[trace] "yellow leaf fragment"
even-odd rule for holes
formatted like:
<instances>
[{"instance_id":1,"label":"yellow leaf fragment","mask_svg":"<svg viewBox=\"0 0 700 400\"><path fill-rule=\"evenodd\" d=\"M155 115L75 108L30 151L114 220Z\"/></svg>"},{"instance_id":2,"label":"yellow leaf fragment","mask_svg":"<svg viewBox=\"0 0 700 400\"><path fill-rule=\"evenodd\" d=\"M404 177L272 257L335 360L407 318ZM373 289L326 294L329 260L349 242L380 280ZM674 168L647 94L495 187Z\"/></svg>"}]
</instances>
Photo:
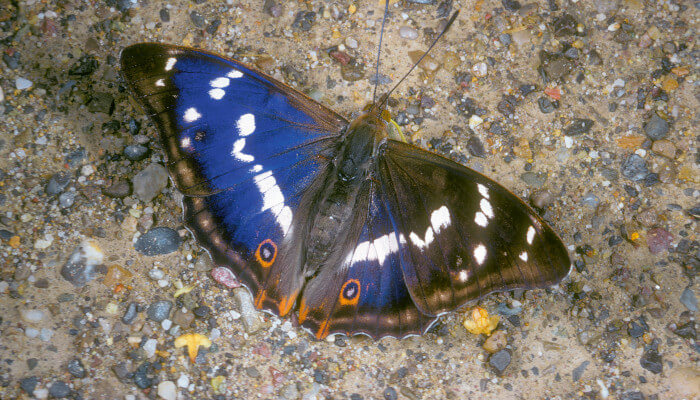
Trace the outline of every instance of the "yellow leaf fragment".
<instances>
[{"instance_id":1,"label":"yellow leaf fragment","mask_svg":"<svg viewBox=\"0 0 700 400\"><path fill-rule=\"evenodd\" d=\"M193 363L197 355L199 347L202 346L208 348L210 347L212 343L206 336L196 333L192 333L188 334L184 334L175 339L174 344L176 348L180 348L187 345L189 358Z\"/></svg>"},{"instance_id":2,"label":"yellow leaf fragment","mask_svg":"<svg viewBox=\"0 0 700 400\"><path fill-rule=\"evenodd\" d=\"M187 285L189 286L185 286L177 290L174 294L174 298L176 298L184 294L188 293L192 291L194 287L193 285Z\"/></svg>"},{"instance_id":3,"label":"yellow leaf fragment","mask_svg":"<svg viewBox=\"0 0 700 400\"><path fill-rule=\"evenodd\" d=\"M489 316L488 311L480 307L475 307L474 309L467 313L466 317L463 323L464 327L472 334L484 334L489 335L497 326L499 322L499 315Z\"/></svg>"}]
</instances>

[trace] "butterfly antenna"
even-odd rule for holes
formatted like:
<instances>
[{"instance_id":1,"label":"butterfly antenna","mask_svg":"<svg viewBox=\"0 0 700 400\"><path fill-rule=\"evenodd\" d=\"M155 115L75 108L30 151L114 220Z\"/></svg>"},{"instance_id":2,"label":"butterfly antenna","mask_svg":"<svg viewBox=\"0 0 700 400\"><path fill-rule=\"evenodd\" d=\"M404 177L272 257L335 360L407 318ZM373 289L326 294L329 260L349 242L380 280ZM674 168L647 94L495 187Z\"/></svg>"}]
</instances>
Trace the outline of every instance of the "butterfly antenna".
<instances>
[{"instance_id":1,"label":"butterfly antenna","mask_svg":"<svg viewBox=\"0 0 700 400\"><path fill-rule=\"evenodd\" d=\"M410 69L390 91L385 95L383 100L378 107L383 108L385 104L388 100L391 94L411 73L421 62L431 50L444 35L449 29L459 14L460 10L456 10L450 18L442 31L429 47L428 49ZM375 88L376 91L376 85Z\"/></svg>"},{"instance_id":2,"label":"butterfly antenna","mask_svg":"<svg viewBox=\"0 0 700 400\"><path fill-rule=\"evenodd\" d=\"M376 97L377 89L379 82L379 74L381 55L381 51L384 31L385 29L385 24L387 19L390 0L386 0L385 3L384 16L383 16L380 34L378 50L376 65L375 77L375 81L372 104L374 105Z\"/></svg>"}]
</instances>

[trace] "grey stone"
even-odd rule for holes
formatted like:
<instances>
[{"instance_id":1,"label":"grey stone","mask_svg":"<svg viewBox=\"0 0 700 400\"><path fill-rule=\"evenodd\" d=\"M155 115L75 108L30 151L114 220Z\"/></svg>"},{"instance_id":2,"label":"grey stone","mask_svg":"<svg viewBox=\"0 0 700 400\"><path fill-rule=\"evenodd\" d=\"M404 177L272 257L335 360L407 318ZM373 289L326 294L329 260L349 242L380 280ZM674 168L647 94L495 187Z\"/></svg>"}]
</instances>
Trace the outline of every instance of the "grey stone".
<instances>
[{"instance_id":1,"label":"grey stone","mask_svg":"<svg viewBox=\"0 0 700 400\"><path fill-rule=\"evenodd\" d=\"M584 361L577 367L572 371L572 378L574 382L575 382L579 381L583 374L586 368L590 363L590 361Z\"/></svg>"},{"instance_id":2,"label":"grey stone","mask_svg":"<svg viewBox=\"0 0 700 400\"><path fill-rule=\"evenodd\" d=\"M148 318L156 322L161 322L167 318L168 318L173 305L172 302L165 300L161 300L155 302L150 305L147 310L147 314Z\"/></svg>"},{"instance_id":3,"label":"grey stone","mask_svg":"<svg viewBox=\"0 0 700 400\"><path fill-rule=\"evenodd\" d=\"M96 92L89 101L87 105L88 111L95 113L102 113L106 114L111 115L114 109L114 100L113 96L109 93L101 92Z\"/></svg>"},{"instance_id":4,"label":"grey stone","mask_svg":"<svg viewBox=\"0 0 700 400\"><path fill-rule=\"evenodd\" d=\"M243 322L244 328L248 333L252 333L260 329L262 325L262 323L254 306L252 297L249 291L243 287L233 289L234 300L241 315L241 321Z\"/></svg>"},{"instance_id":5,"label":"grey stone","mask_svg":"<svg viewBox=\"0 0 700 400\"><path fill-rule=\"evenodd\" d=\"M694 313L698 311L697 299L695 295L693 290L688 286L682 293L679 300L687 309Z\"/></svg>"},{"instance_id":6,"label":"grey stone","mask_svg":"<svg viewBox=\"0 0 700 400\"><path fill-rule=\"evenodd\" d=\"M621 172L624 177L633 181L639 181L644 179L648 173L648 169L646 165L646 162L643 158L636 154L630 154L623 162L621 168Z\"/></svg>"},{"instance_id":7,"label":"grey stone","mask_svg":"<svg viewBox=\"0 0 700 400\"><path fill-rule=\"evenodd\" d=\"M139 199L144 202L149 202L154 198L167 186L168 176L166 169L162 165L153 163L155 164L151 164L134 176L132 183L134 192Z\"/></svg>"},{"instance_id":8,"label":"grey stone","mask_svg":"<svg viewBox=\"0 0 700 400\"><path fill-rule=\"evenodd\" d=\"M489 365L498 373L496 374L502 375L510 363L512 357L510 351L506 349L502 349L492 355L489 359Z\"/></svg>"},{"instance_id":9,"label":"grey stone","mask_svg":"<svg viewBox=\"0 0 700 400\"><path fill-rule=\"evenodd\" d=\"M47 195L52 196L56 195L60 193L70 184L71 180L71 175L65 171L60 171L62 172L55 173L49 180L46 186L45 191Z\"/></svg>"},{"instance_id":10,"label":"grey stone","mask_svg":"<svg viewBox=\"0 0 700 400\"><path fill-rule=\"evenodd\" d=\"M670 127L669 123L655 113L644 125L644 129L646 136L650 139L656 141L665 138L668 134Z\"/></svg>"},{"instance_id":11,"label":"grey stone","mask_svg":"<svg viewBox=\"0 0 700 400\"><path fill-rule=\"evenodd\" d=\"M157 227L150 230L138 238L134 246L137 251L148 256L162 255L171 253L177 250L181 242L181 239L176 231L170 228L164 227Z\"/></svg>"},{"instance_id":12,"label":"grey stone","mask_svg":"<svg viewBox=\"0 0 700 400\"><path fill-rule=\"evenodd\" d=\"M132 302L127 306L127 308L121 319L124 324L129 325L134 321L137 316L137 307L136 303Z\"/></svg>"},{"instance_id":13,"label":"grey stone","mask_svg":"<svg viewBox=\"0 0 700 400\"><path fill-rule=\"evenodd\" d=\"M82 363L79 359L75 358L68 362L67 367L68 372L73 376L77 378L84 378L86 375L86 371Z\"/></svg>"},{"instance_id":14,"label":"grey stone","mask_svg":"<svg viewBox=\"0 0 700 400\"><path fill-rule=\"evenodd\" d=\"M49 388L49 394L54 398L65 398L70 395L71 391L70 387L64 382L60 381L54 381Z\"/></svg>"},{"instance_id":15,"label":"grey stone","mask_svg":"<svg viewBox=\"0 0 700 400\"><path fill-rule=\"evenodd\" d=\"M35 376L30 376L32 377L27 377L20 380L20 388L24 391L31 396L33 393L38 383L38 378Z\"/></svg>"}]
</instances>

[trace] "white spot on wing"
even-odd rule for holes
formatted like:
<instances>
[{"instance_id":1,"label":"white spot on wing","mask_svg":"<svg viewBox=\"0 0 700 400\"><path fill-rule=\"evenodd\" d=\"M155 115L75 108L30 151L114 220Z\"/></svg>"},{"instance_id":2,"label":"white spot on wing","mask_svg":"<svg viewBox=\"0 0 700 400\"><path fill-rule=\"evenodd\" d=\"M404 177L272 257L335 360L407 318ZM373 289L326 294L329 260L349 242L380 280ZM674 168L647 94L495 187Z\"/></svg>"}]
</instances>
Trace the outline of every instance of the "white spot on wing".
<instances>
[{"instance_id":1,"label":"white spot on wing","mask_svg":"<svg viewBox=\"0 0 700 400\"><path fill-rule=\"evenodd\" d=\"M520 259L526 262L528 261L528 253L525 251L523 251L519 256Z\"/></svg>"},{"instance_id":2,"label":"white spot on wing","mask_svg":"<svg viewBox=\"0 0 700 400\"><path fill-rule=\"evenodd\" d=\"M482 227L486 227L488 225L488 221L485 215L480 211L478 212L476 212L474 221L480 226Z\"/></svg>"},{"instance_id":3,"label":"white spot on wing","mask_svg":"<svg viewBox=\"0 0 700 400\"><path fill-rule=\"evenodd\" d=\"M431 223L433 230L434 228L435 233L440 233L441 229L446 227L451 224L451 220L449 211L447 207L443 205L439 208L431 213Z\"/></svg>"},{"instance_id":4,"label":"white spot on wing","mask_svg":"<svg viewBox=\"0 0 700 400\"><path fill-rule=\"evenodd\" d=\"M283 232L283 235L286 235L290 228L292 223L293 215L291 208L284 204L285 199L271 171L268 171L257 175L254 178L255 183L263 197L263 204L261 211L271 210L276 216L276 220Z\"/></svg>"},{"instance_id":5,"label":"white spot on wing","mask_svg":"<svg viewBox=\"0 0 700 400\"><path fill-rule=\"evenodd\" d=\"M466 270L461 270L458 275L459 280L462 282L466 282L468 278L468 274Z\"/></svg>"},{"instance_id":6,"label":"white spot on wing","mask_svg":"<svg viewBox=\"0 0 700 400\"><path fill-rule=\"evenodd\" d=\"M170 57L166 62L165 69L164 67L165 71L169 71L173 68L177 61L177 59L173 57Z\"/></svg>"},{"instance_id":7,"label":"white spot on wing","mask_svg":"<svg viewBox=\"0 0 700 400\"><path fill-rule=\"evenodd\" d=\"M233 79L244 77L242 72L235 69L232 69L226 76Z\"/></svg>"},{"instance_id":8,"label":"white spot on wing","mask_svg":"<svg viewBox=\"0 0 700 400\"><path fill-rule=\"evenodd\" d=\"M224 90L219 88L214 88L216 89L212 89L208 92L211 98L215 100L219 100L223 98L225 94L225 92Z\"/></svg>"},{"instance_id":9,"label":"white spot on wing","mask_svg":"<svg viewBox=\"0 0 700 400\"><path fill-rule=\"evenodd\" d=\"M185 149L189 149L191 145L191 139L188 137L184 137L183 139L182 137L180 144L181 148Z\"/></svg>"},{"instance_id":10,"label":"white spot on wing","mask_svg":"<svg viewBox=\"0 0 700 400\"><path fill-rule=\"evenodd\" d=\"M424 240L419 237L415 232L410 232L409 238L414 245L422 249L426 249L430 245L434 239L434 233L432 227L428 227L426 231L425 238Z\"/></svg>"},{"instance_id":11,"label":"white spot on wing","mask_svg":"<svg viewBox=\"0 0 700 400\"><path fill-rule=\"evenodd\" d=\"M231 155L237 159L244 162L252 162L256 159L252 155L243 153L242 151L245 146L245 138L240 138L234 142L233 149Z\"/></svg>"},{"instance_id":12,"label":"white spot on wing","mask_svg":"<svg viewBox=\"0 0 700 400\"><path fill-rule=\"evenodd\" d=\"M183 117L183 118L185 122L193 122L199 119L202 115L193 107L186 109L184 116Z\"/></svg>"},{"instance_id":13,"label":"white spot on wing","mask_svg":"<svg viewBox=\"0 0 700 400\"><path fill-rule=\"evenodd\" d=\"M536 232L533 226L529 226L527 232L526 236L527 242L528 244L532 244L534 239L535 234Z\"/></svg>"},{"instance_id":14,"label":"white spot on wing","mask_svg":"<svg viewBox=\"0 0 700 400\"><path fill-rule=\"evenodd\" d=\"M230 85L230 79L224 77L220 77L210 81L210 83L211 87L216 88L224 88Z\"/></svg>"},{"instance_id":15,"label":"white spot on wing","mask_svg":"<svg viewBox=\"0 0 700 400\"><path fill-rule=\"evenodd\" d=\"M476 261L479 265L482 265L487 255L487 251L486 247L482 244L478 244L474 250L473 254Z\"/></svg>"},{"instance_id":16,"label":"white spot on wing","mask_svg":"<svg viewBox=\"0 0 700 400\"><path fill-rule=\"evenodd\" d=\"M255 118L253 114L247 113L249 114L243 114L238 120L236 124L240 136L247 136L251 134L255 131L256 127L255 122Z\"/></svg>"},{"instance_id":17,"label":"white spot on wing","mask_svg":"<svg viewBox=\"0 0 700 400\"><path fill-rule=\"evenodd\" d=\"M494 216L493 210L491 205L489 201L485 198L482 198L480 202L480 206L483 213L489 218L493 218Z\"/></svg>"},{"instance_id":18,"label":"white spot on wing","mask_svg":"<svg viewBox=\"0 0 700 400\"><path fill-rule=\"evenodd\" d=\"M364 260L378 261L381 266L390 255L399 251L399 247L395 232L391 232L391 233L383 235L370 242L369 241L365 241L358 243L354 250L347 255L345 264L350 265ZM374 251L368 250L373 249Z\"/></svg>"},{"instance_id":19,"label":"white spot on wing","mask_svg":"<svg viewBox=\"0 0 700 400\"><path fill-rule=\"evenodd\" d=\"M262 170L262 166L258 164L257 164L251 168L251 172L257 173L261 171Z\"/></svg>"},{"instance_id":20,"label":"white spot on wing","mask_svg":"<svg viewBox=\"0 0 700 400\"><path fill-rule=\"evenodd\" d=\"M479 192L483 197L488 199L489 197L489 192L487 187L482 184L477 184L477 187Z\"/></svg>"},{"instance_id":21,"label":"white spot on wing","mask_svg":"<svg viewBox=\"0 0 700 400\"><path fill-rule=\"evenodd\" d=\"M160 78L162 79L158 79L155 83L155 86L160 87L161 87L165 86L164 79Z\"/></svg>"}]
</instances>

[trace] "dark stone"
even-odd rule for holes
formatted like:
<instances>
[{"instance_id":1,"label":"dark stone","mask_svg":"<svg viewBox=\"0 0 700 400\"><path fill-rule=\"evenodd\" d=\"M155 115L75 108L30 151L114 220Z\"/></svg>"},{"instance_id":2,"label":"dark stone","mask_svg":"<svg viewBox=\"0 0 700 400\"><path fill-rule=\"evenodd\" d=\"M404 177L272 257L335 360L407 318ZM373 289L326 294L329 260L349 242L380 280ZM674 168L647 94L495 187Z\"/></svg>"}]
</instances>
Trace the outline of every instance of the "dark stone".
<instances>
[{"instance_id":1,"label":"dark stone","mask_svg":"<svg viewBox=\"0 0 700 400\"><path fill-rule=\"evenodd\" d=\"M153 383L152 377L149 377L148 373L151 368L151 364L148 362L144 362L136 370L133 375L133 381L139 388L144 389L149 388Z\"/></svg>"},{"instance_id":2,"label":"dark stone","mask_svg":"<svg viewBox=\"0 0 700 400\"><path fill-rule=\"evenodd\" d=\"M689 339L696 340L696 330L694 321L690 321L676 328L673 332L677 335L685 339Z\"/></svg>"},{"instance_id":3,"label":"dark stone","mask_svg":"<svg viewBox=\"0 0 700 400\"><path fill-rule=\"evenodd\" d=\"M213 35L217 32L222 22L220 19L215 19L207 26L206 31L208 34Z\"/></svg>"},{"instance_id":4,"label":"dark stone","mask_svg":"<svg viewBox=\"0 0 700 400\"><path fill-rule=\"evenodd\" d=\"M69 70L69 75L86 76L92 75L97 69L99 65L97 60L94 56L86 54L79 58L73 65Z\"/></svg>"},{"instance_id":5,"label":"dark stone","mask_svg":"<svg viewBox=\"0 0 700 400\"><path fill-rule=\"evenodd\" d=\"M324 371L319 369L315 369L317 370L314 370L314 382L321 384L327 384L329 381L328 374Z\"/></svg>"},{"instance_id":6,"label":"dark stone","mask_svg":"<svg viewBox=\"0 0 700 400\"><path fill-rule=\"evenodd\" d=\"M579 381L583 374L586 368L590 363L590 361L584 361L577 367L572 371L572 378L574 382L575 382Z\"/></svg>"},{"instance_id":7,"label":"dark stone","mask_svg":"<svg viewBox=\"0 0 700 400\"><path fill-rule=\"evenodd\" d=\"M316 13L312 11L299 11L296 15L293 23L292 24L292 28L302 31L310 31L316 18Z\"/></svg>"},{"instance_id":8,"label":"dark stone","mask_svg":"<svg viewBox=\"0 0 700 400\"><path fill-rule=\"evenodd\" d=\"M575 62L561 53L549 53L541 50L540 55L540 64L538 67L538 72L545 83L560 80L569 75L575 66Z\"/></svg>"},{"instance_id":9,"label":"dark stone","mask_svg":"<svg viewBox=\"0 0 700 400\"><path fill-rule=\"evenodd\" d=\"M501 0L504 9L510 12L515 12L521 8L522 7L519 1L513 0Z\"/></svg>"},{"instance_id":10,"label":"dark stone","mask_svg":"<svg viewBox=\"0 0 700 400\"><path fill-rule=\"evenodd\" d=\"M482 141L476 136L471 136L467 142L467 148L469 152L472 156L484 158L485 154L485 150Z\"/></svg>"},{"instance_id":11,"label":"dark stone","mask_svg":"<svg viewBox=\"0 0 700 400\"><path fill-rule=\"evenodd\" d=\"M181 239L176 231L170 228L164 227L157 227L150 230L138 238L134 246L137 251L148 256L152 256L172 253L177 250L181 242Z\"/></svg>"},{"instance_id":12,"label":"dark stone","mask_svg":"<svg viewBox=\"0 0 700 400\"><path fill-rule=\"evenodd\" d=\"M20 388L24 391L29 395L32 396L35 389L38 383L38 379L35 375L30 377L24 378L20 380Z\"/></svg>"},{"instance_id":13,"label":"dark stone","mask_svg":"<svg viewBox=\"0 0 700 400\"><path fill-rule=\"evenodd\" d=\"M129 325L134 321L138 314L137 308L137 304L133 302L131 302L127 307L127 308L121 319L124 324Z\"/></svg>"},{"instance_id":14,"label":"dark stone","mask_svg":"<svg viewBox=\"0 0 700 400\"><path fill-rule=\"evenodd\" d=\"M190 14L190 19L194 25L198 28L203 28L205 24L205 18L198 12L193 10Z\"/></svg>"},{"instance_id":15,"label":"dark stone","mask_svg":"<svg viewBox=\"0 0 700 400\"><path fill-rule=\"evenodd\" d=\"M49 393L51 397L59 399L68 397L70 395L71 391L70 387L64 382L60 381L54 381L49 388Z\"/></svg>"},{"instance_id":16,"label":"dark stone","mask_svg":"<svg viewBox=\"0 0 700 400\"><path fill-rule=\"evenodd\" d=\"M533 84L523 84L518 89L521 95L524 97L533 92L537 89L537 86Z\"/></svg>"},{"instance_id":17,"label":"dark stone","mask_svg":"<svg viewBox=\"0 0 700 400\"><path fill-rule=\"evenodd\" d=\"M661 373L663 369L663 365L662 356L660 355L656 346L651 346L647 348L640 359L640 365L645 369L655 374Z\"/></svg>"},{"instance_id":18,"label":"dark stone","mask_svg":"<svg viewBox=\"0 0 700 400\"><path fill-rule=\"evenodd\" d=\"M645 397L643 393L638 391L634 391L632 392L627 392L623 393L620 397L620 400L645 400Z\"/></svg>"},{"instance_id":19,"label":"dark stone","mask_svg":"<svg viewBox=\"0 0 700 400\"><path fill-rule=\"evenodd\" d=\"M667 137L670 127L669 123L655 113L654 113L650 119L644 124L644 130L647 137L652 140L656 141Z\"/></svg>"},{"instance_id":20,"label":"dark stone","mask_svg":"<svg viewBox=\"0 0 700 400\"><path fill-rule=\"evenodd\" d=\"M258 369L255 366L245 367L245 371L248 376L252 378L259 378L261 375Z\"/></svg>"},{"instance_id":21,"label":"dark stone","mask_svg":"<svg viewBox=\"0 0 700 400\"><path fill-rule=\"evenodd\" d=\"M552 25L554 36L557 37L567 36L574 35L578 33L577 28L578 23L572 15L568 14L564 14L559 17L555 19Z\"/></svg>"},{"instance_id":22,"label":"dark stone","mask_svg":"<svg viewBox=\"0 0 700 400\"><path fill-rule=\"evenodd\" d=\"M64 171L60 171L51 176L45 188L46 195L52 196L56 195L60 193L70 184L72 177L68 172Z\"/></svg>"},{"instance_id":23,"label":"dark stone","mask_svg":"<svg viewBox=\"0 0 700 400\"><path fill-rule=\"evenodd\" d=\"M102 113L106 114L111 115L114 109L114 99L112 94L103 92L95 92L92 97L89 101L87 105L88 111L94 113Z\"/></svg>"},{"instance_id":24,"label":"dark stone","mask_svg":"<svg viewBox=\"0 0 700 400\"><path fill-rule=\"evenodd\" d=\"M162 22L169 22L170 20L170 14L168 9L166 8L162 8L159 12L159 16Z\"/></svg>"},{"instance_id":25,"label":"dark stone","mask_svg":"<svg viewBox=\"0 0 700 400\"><path fill-rule=\"evenodd\" d=\"M501 135L507 134L506 133L502 126L499 122L493 122L489 128L489 133Z\"/></svg>"},{"instance_id":26,"label":"dark stone","mask_svg":"<svg viewBox=\"0 0 700 400\"><path fill-rule=\"evenodd\" d=\"M553 112L557 107L556 108L554 104L547 96L543 96L538 99L538 104L539 108L542 113L547 114Z\"/></svg>"},{"instance_id":27,"label":"dark stone","mask_svg":"<svg viewBox=\"0 0 700 400\"><path fill-rule=\"evenodd\" d=\"M504 95L502 99L497 106L497 110L502 114L507 117L513 116L517 104L517 100L514 96L510 95Z\"/></svg>"},{"instance_id":28,"label":"dark stone","mask_svg":"<svg viewBox=\"0 0 700 400\"><path fill-rule=\"evenodd\" d=\"M658 173L649 173L644 177L643 181L643 185L646 187L650 187L655 185L659 183L660 182Z\"/></svg>"},{"instance_id":29,"label":"dark stone","mask_svg":"<svg viewBox=\"0 0 700 400\"><path fill-rule=\"evenodd\" d=\"M398 395L396 391L393 387L389 386L388 385L383 392L383 396L385 400L396 400L398 399Z\"/></svg>"},{"instance_id":30,"label":"dark stone","mask_svg":"<svg viewBox=\"0 0 700 400\"><path fill-rule=\"evenodd\" d=\"M149 152L148 148L144 146L139 144L131 145L125 147L123 153L126 158L132 161L138 161L142 160L146 158Z\"/></svg>"},{"instance_id":31,"label":"dark stone","mask_svg":"<svg viewBox=\"0 0 700 400\"><path fill-rule=\"evenodd\" d=\"M121 199L127 197L131 192L131 188L129 182L122 180L117 180L112 182L110 186L102 188L102 194L108 197Z\"/></svg>"},{"instance_id":32,"label":"dark stone","mask_svg":"<svg viewBox=\"0 0 700 400\"><path fill-rule=\"evenodd\" d=\"M644 333L648 331L648 327L642 318L641 322L643 323L639 323L636 321L632 321L628 326L627 331L630 336L634 338L638 338L642 336L643 336Z\"/></svg>"},{"instance_id":33,"label":"dark stone","mask_svg":"<svg viewBox=\"0 0 700 400\"><path fill-rule=\"evenodd\" d=\"M207 306L198 306L193 309L193 314L197 317L201 318L205 318L209 316L211 309Z\"/></svg>"},{"instance_id":34,"label":"dark stone","mask_svg":"<svg viewBox=\"0 0 700 400\"><path fill-rule=\"evenodd\" d=\"M623 162L621 168L621 172L624 177L633 181L639 181L643 179L647 176L648 172L646 162L643 158L636 154L630 154Z\"/></svg>"},{"instance_id":35,"label":"dark stone","mask_svg":"<svg viewBox=\"0 0 700 400\"><path fill-rule=\"evenodd\" d=\"M75 358L68 362L67 367L68 372L73 376L77 378L84 378L86 375L86 371L80 359Z\"/></svg>"},{"instance_id":36,"label":"dark stone","mask_svg":"<svg viewBox=\"0 0 700 400\"><path fill-rule=\"evenodd\" d=\"M572 121L572 123L564 129L564 134L568 136L573 136L588 133L593 125L594 125L594 121L587 119L581 118L577 118Z\"/></svg>"},{"instance_id":37,"label":"dark stone","mask_svg":"<svg viewBox=\"0 0 700 400\"><path fill-rule=\"evenodd\" d=\"M511 353L507 349L503 349L491 355L488 362L490 366L495 370L498 375L502 375L510 363L511 361Z\"/></svg>"},{"instance_id":38,"label":"dark stone","mask_svg":"<svg viewBox=\"0 0 700 400\"><path fill-rule=\"evenodd\" d=\"M282 10L283 12L282 6L277 3L277 1L273 0L265 0L263 6L263 11L269 15L275 18L279 18L282 14Z\"/></svg>"},{"instance_id":39,"label":"dark stone","mask_svg":"<svg viewBox=\"0 0 700 400\"><path fill-rule=\"evenodd\" d=\"M148 318L156 322L161 322L167 318L168 318L173 305L172 302L165 300L159 300L161 301L156 301L150 304L147 310L147 314Z\"/></svg>"}]
</instances>

